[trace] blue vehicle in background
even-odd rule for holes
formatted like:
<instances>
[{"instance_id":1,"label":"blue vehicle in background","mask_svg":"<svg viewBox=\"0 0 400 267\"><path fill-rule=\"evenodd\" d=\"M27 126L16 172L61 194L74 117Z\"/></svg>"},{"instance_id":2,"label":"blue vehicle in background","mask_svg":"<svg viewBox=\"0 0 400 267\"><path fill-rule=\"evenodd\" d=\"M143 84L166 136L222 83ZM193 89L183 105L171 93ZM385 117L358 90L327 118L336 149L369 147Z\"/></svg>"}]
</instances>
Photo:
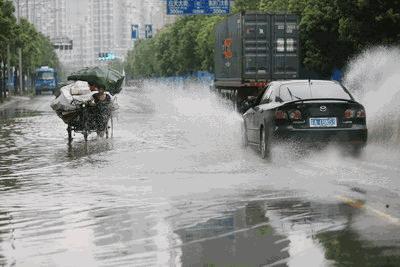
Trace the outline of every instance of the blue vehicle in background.
<instances>
[{"instance_id":1,"label":"blue vehicle in background","mask_svg":"<svg viewBox=\"0 0 400 267\"><path fill-rule=\"evenodd\" d=\"M42 91L50 91L54 94L55 91L57 87L57 74L55 70L54 69L47 66L42 66L36 70L35 77L35 91L36 95L40 95Z\"/></svg>"}]
</instances>

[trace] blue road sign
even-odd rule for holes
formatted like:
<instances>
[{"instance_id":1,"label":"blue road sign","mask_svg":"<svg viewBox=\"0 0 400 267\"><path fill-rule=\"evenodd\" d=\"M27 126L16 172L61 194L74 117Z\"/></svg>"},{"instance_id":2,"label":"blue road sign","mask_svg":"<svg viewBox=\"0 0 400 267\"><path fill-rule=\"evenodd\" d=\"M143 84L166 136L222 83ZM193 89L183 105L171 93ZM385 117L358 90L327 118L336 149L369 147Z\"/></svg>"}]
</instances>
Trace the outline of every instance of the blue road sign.
<instances>
[{"instance_id":1,"label":"blue road sign","mask_svg":"<svg viewBox=\"0 0 400 267\"><path fill-rule=\"evenodd\" d=\"M153 36L153 31L152 24L146 24L145 27L145 38L152 38Z\"/></svg>"},{"instance_id":2,"label":"blue road sign","mask_svg":"<svg viewBox=\"0 0 400 267\"><path fill-rule=\"evenodd\" d=\"M167 15L187 15L208 14L228 14L230 11L230 0L167 0Z\"/></svg>"},{"instance_id":3,"label":"blue road sign","mask_svg":"<svg viewBox=\"0 0 400 267\"><path fill-rule=\"evenodd\" d=\"M132 24L131 27L131 39L134 40L138 39L139 37L139 25L137 24Z\"/></svg>"}]
</instances>

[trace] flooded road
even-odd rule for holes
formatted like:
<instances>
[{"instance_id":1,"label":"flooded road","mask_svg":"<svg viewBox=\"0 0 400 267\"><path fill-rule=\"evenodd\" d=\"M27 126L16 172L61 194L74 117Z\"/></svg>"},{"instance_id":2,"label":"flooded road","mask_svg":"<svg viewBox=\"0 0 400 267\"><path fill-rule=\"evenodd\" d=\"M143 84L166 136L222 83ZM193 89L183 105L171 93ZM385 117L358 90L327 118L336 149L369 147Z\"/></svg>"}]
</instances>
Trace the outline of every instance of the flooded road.
<instances>
[{"instance_id":1,"label":"flooded road","mask_svg":"<svg viewBox=\"0 0 400 267\"><path fill-rule=\"evenodd\" d=\"M325 150L299 153L286 147L275 147L272 162L261 160L256 150L241 148L241 118L226 105L208 92L207 87L200 84L172 84L150 83L141 88L126 88L118 98L120 108L115 121L114 137L107 140L90 136L90 140L86 145L82 135L76 134L71 146L67 145L66 126L49 107L52 96L48 95L21 102L14 108L0 110L0 266L333 266L400 266L400 172L398 147L388 143L371 142L361 158L354 158L330 147Z\"/></svg>"}]
</instances>

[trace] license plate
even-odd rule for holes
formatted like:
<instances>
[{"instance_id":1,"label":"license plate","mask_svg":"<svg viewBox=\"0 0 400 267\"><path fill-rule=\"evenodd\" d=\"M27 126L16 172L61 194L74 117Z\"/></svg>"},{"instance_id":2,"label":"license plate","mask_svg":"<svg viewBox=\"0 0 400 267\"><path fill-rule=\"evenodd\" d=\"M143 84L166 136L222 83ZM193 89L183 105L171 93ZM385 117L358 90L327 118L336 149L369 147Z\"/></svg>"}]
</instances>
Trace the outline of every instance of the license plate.
<instances>
[{"instance_id":1,"label":"license plate","mask_svg":"<svg viewBox=\"0 0 400 267\"><path fill-rule=\"evenodd\" d=\"M315 128L322 128L333 127L337 127L337 118L310 118L310 127Z\"/></svg>"}]
</instances>

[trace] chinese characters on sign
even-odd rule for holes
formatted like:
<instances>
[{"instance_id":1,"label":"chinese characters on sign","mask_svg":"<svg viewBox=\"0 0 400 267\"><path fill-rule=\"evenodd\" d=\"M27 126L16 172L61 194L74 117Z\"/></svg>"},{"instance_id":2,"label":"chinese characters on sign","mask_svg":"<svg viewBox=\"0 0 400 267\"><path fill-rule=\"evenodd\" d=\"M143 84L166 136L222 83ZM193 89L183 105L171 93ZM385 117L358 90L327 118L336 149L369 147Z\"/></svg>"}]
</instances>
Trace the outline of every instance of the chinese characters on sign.
<instances>
[{"instance_id":1,"label":"chinese characters on sign","mask_svg":"<svg viewBox=\"0 0 400 267\"><path fill-rule=\"evenodd\" d=\"M228 14L230 10L230 0L167 0L167 15L183 15L188 14L186 15L207 14Z\"/></svg>"}]
</instances>

